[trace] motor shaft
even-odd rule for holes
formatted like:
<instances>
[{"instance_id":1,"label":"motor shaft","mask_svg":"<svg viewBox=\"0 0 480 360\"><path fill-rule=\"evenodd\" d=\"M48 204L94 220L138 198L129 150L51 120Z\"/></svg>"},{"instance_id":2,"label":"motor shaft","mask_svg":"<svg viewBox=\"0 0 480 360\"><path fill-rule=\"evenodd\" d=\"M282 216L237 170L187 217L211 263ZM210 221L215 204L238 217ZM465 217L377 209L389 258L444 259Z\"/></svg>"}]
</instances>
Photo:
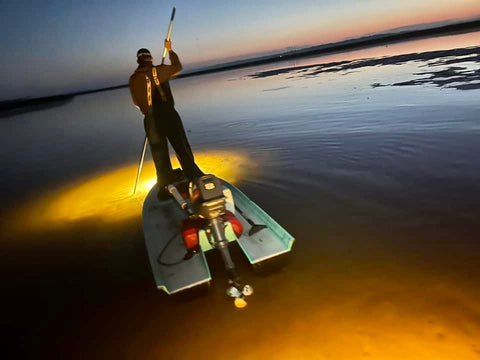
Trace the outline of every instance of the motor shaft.
<instances>
[{"instance_id":1,"label":"motor shaft","mask_svg":"<svg viewBox=\"0 0 480 360\"><path fill-rule=\"evenodd\" d=\"M214 236L215 241L214 243L216 247L220 253L224 262L225 268L229 274L235 274L235 266L232 260L228 247L228 241L225 235L224 224L222 219L219 217L210 220L210 224L212 232Z\"/></svg>"}]
</instances>

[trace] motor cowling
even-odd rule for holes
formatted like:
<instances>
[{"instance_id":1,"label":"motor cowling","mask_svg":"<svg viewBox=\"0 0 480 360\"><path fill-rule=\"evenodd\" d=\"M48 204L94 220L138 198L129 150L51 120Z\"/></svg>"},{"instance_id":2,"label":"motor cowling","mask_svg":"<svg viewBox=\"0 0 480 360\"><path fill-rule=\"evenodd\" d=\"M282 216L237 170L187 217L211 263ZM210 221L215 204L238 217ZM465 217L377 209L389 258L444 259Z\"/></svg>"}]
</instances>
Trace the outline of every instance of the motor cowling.
<instances>
[{"instance_id":1,"label":"motor cowling","mask_svg":"<svg viewBox=\"0 0 480 360\"><path fill-rule=\"evenodd\" d=\"M206 219L213 219L225 214L226 209L225 204L226 204L225 197L223 194L222 187L219 179L210 174L198 178L191 182L189 191L190 193L190 197L194 211L200 217Z\"/></svg>"}]
</instances>

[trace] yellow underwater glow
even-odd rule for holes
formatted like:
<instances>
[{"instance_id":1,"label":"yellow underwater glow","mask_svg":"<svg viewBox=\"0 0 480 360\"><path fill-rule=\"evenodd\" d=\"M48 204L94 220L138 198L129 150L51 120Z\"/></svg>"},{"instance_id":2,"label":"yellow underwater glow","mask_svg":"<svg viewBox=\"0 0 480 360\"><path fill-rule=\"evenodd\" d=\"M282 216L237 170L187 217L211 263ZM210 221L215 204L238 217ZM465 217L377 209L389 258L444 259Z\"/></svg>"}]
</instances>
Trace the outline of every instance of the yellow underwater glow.
<instances>
[{"instance_id":1,"label":"yellow underwater glow","mask_svg":"<svg viewBox=\"0 0 480 360\"><path fill-rule=\"evenodd\" d=\"M155 169L152 161L147 161L144 165L137 189L136 194L132 194L137 169L137 165L131 165L120 168L88 178L52 192L39 199L35 199L26 207L15 214L14 225L20 229L27 227L36 229L57 227L80 221L90 221L117 222L126 220L140 215L143 201L149 191L156 183ZM210 151L196 153L196 162L205 173L212 173L233 183L238 182L254 169L253 161L244 154L225 151ZM174 168L179 167L178 160L172 156L172 164Z\"/></svg>"}]
</instances>

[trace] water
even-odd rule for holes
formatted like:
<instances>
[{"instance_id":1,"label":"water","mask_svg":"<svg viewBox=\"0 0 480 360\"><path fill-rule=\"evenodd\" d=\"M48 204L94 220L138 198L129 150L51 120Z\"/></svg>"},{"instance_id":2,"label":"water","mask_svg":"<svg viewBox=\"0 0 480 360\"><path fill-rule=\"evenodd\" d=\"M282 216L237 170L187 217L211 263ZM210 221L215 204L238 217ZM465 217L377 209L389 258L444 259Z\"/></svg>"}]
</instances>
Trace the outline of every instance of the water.
<instances>
[{"instance_id":1,"label":"water","mask_svg":"<svg viewBox=\"0 0 480 360\"><path fill-rule=\"evenodd\" d=\"M301 59L172 81L177 106L200 164L229 179L235 177L237 185L297 238L290 262L284 269L267 276L255 275L236 248L233 253L241 272L256 289L248 308L238 312L224 295L225 279L219 258L208 254L214 280L208 294L187 299L172 299L155 290L141 233L141 202L145 192L126 200L132 185L143 136L141 117L131 103L128 89L76 97L63 106L0 119L2 208L4 247L4 281L9 314L4 318L12 339L22 340L23 352L58 354L68 358L124 357L141 358L278 359L400 358L411 357L476 359L480 355L479 252L480 136L479 33L474 33L397 44L322 57ZM432 52L460 48L465 54Z\"/></svg>"}]
</instances>

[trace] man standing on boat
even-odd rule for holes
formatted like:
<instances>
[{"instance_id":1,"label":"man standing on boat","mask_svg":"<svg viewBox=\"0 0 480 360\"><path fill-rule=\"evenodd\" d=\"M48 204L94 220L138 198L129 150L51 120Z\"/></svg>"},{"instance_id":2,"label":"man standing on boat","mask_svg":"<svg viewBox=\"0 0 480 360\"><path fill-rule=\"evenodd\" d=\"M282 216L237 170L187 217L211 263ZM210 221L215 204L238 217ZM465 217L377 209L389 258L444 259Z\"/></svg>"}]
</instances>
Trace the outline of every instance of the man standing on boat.
<instances>
[{"instance_id":1,"label":"man standing on boat","mask_svg":"<svg viewBox=\"0 0 480 360\"><path fill-rule=\"evenodd\" d=\"M138 50L137 55L138 67L130 77L129 84L132 98L135 105L144 115L144 126L149 143L157 175L157 182L159 189L159 200L165 200L169 198L169 194L164 187L174 181L174 174L170 160L167 139L175 151L186 176L191 180L204 174L195 163L193 154L186 136L182 121L174 106L174 99L168 81L176 77L182 70L182 66L177 55L172 49L170 40L165 40L165 47L168 51L171 65L153 65L153 58L149 50L144 48Z\"/></svg>"}]
</instances>

